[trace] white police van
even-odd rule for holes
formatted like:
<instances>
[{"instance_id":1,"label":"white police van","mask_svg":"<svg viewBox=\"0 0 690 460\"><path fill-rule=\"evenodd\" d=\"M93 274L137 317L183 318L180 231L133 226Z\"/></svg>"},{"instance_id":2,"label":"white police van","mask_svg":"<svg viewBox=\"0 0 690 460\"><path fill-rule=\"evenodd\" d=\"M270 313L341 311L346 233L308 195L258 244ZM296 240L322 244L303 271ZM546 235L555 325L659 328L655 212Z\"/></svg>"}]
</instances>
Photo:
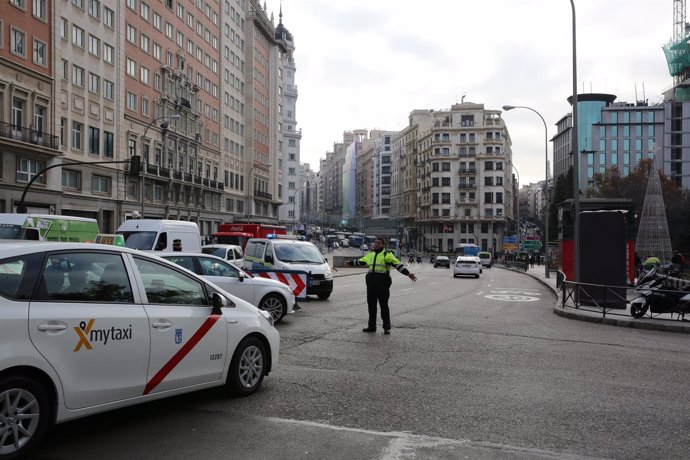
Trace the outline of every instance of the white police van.
<instances>
[{"instance_id":1,"label":"white police van","mask_svg":"<svg viewBox=\"0 0 690 460\"><path fill-rule=\"evenodd\" d=\"M320 299L325 300L330 296L333 290L333 274L330 266L317 247L312 242L288 238L282 235L278 235L274 238L252 238L248 240L245 249L243 265L244 269L251 272L257 269L268 269L302 271L308 273L307 295L315 295Z\"/></svg>"}]
</instances>

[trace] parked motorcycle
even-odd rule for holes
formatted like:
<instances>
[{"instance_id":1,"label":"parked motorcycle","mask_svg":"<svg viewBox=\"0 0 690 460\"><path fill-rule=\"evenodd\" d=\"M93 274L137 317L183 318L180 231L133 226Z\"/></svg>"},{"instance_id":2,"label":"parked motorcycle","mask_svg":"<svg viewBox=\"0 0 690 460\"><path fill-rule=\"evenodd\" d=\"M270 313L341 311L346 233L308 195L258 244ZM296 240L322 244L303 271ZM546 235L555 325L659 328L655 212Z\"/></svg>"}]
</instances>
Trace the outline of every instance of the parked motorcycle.
<instances>
[{"instance_id":1,"label":"parked motorcycle","mask_svg":"<svg viewBox=\"0 0 690 460\"><path fill-rule=\"evenodd\" d=\"M417 255L416 260L417 263L422 263L422 260L421 255Z\"/></svg>"},{"instance_id":2,"label":"parked motorcycle","mask_svg":"<svg viewBox=\"0 0 690 460\"><path fill-rule=\"evenodd\" d=\"M690 293L687 289L683 290L678 289L674 282L669 276L658 274L656 266L645 273L639 278L636 290L638 294L636 298L631 301L630 313L634 318L639 318L645 315L649 309L652 314L669 313L677 313L679 319L684 319L685 314L690 313Z\"/></svg>"},{"instance_id":3,"label":"parked motorcycle","mask_svg":"<svg viewBox=\"0 0 690 460\"><path fill-rule=\"evenodd\" d=\"M415 261L414 255L410 255L408 261L408 263L414 263Z\"/></svg>"}]
</instances>

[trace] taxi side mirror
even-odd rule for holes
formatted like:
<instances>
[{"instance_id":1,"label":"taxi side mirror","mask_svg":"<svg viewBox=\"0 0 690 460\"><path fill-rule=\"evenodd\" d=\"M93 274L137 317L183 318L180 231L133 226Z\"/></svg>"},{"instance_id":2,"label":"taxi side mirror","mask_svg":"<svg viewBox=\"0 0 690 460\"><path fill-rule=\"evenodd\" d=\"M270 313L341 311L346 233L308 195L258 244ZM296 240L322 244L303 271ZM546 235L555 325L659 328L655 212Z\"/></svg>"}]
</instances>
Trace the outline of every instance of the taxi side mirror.
<instances>
[{"instance_id":1,"label":"taxi side mirror","mask_svg":"<svg viewBox=\"0 0 690 460\"><path fill-rule=\"evenodd\" d=\"M212 314L221 315L222 313L222 308L234 308L235 304L231 301L225 297L216 292L214 292L212 296Z\"/></svg>"}]
</instances>

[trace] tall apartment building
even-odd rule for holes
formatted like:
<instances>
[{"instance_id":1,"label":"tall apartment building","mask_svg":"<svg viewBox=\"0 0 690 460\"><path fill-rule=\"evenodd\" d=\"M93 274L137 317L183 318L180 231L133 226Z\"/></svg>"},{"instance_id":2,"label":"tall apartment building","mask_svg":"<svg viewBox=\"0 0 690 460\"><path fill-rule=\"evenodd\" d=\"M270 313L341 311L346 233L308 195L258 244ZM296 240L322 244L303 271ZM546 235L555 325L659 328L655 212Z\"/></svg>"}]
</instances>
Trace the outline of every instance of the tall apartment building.
<instances>
[{"instance_id":1,"label":"tall apartment building","mask_svg":"<svg viewBox=\"0 0 690 460\"><path fill-rule=\"evenodd\" d=\"M222 4L221 27L221 65L222 71L221 84L221 112L222 116L221 129L222 144L221 151L221 166L223 170L223 181L225 192L223 207L225 222L230 221L239 216L244 216L248 206L249 183L245 179L245 164L249 163L245 146L245 120L252 106L245 98L245 92L247 73L245 68L246 62L245 50L248 42L244 33L246 22L246 0L234 1L224 0Z\"/></svg>"},{"instance_id":2,"label":"tall apartment building","mask_svg":"<svg viewBox=\"0 0 690 460\"><path fill-rule=\"evenodd\" d=\"M249 205L247 209L247 217L254 221L276 221L278 217L278 210L283 182L279 152L282 141L282 117L279 113L283 93L282 68L283 64L282 55L288 51L286 43L282 40L276 40L276 29L264 10L256 0L249 0L245 33L247 40L245 51L246 60L245 73L246 83L245 94L248 114L245 118L245 155L244 174L249 180Z\"/></svg>"},{"instance_id":3,"label":"tall apartment building","mask_svg":"<svg viewBox=\"0 0 690 460\"><path fill-rule=\"evenodd\" d=\"M26 186L44 168L60 163L62 155L55 132L56 113L53 84L53 3L46 0L11 0L3 3L0 19L0 191L0 212L15 212ZM59 168L54 168L34 181L23 203L29 210L35 212L59 212L63 209L60 197L61 181Z\"/></svg>"},{"instance_id":4,"label":"tall apartment building","mask_svg":"<svg viewBox=\"0 0 690 460\"><path fill-rule=\"evenodd\" d=\"M385 219L390 216L392 187L392 141L393 137L396 133L392 131L382 131L376 138L374 142L372 156L372 178L373 182L372 205L372 219Z\"/></svg>"},{"instance_id":5,"label":"tall apartment building","mask_svg":"<svg viewBox=\"0 0 690 460\"><path fill-rule=\"evenodd\" d=\"M105 5L96 0L54 2L57 28L54 35L56 72L55 76L56 126L63 154L61 172L61 214L97 218L103 232L115 231L121 210L118 200L125 193L125 178L122 164L108 162L126 159L117 154L124 149L125 139L123 132L124 83L122 72L124 40L122 29L125 8L121 2ZM90 164L70 164L76 162L87 162Z\"/></svg>"},{"instance_id":6,"label":"tall apartment building","mask_svg":"<svg viewBox=\"0 0 690 460\"><path fill-rule=\"evenodd\" d=\"M417 142L418 178L419 198L418 227L423 239L423 248L444 252L453 252L457 243L474 243L489 251L501 251L508 217L512 218L514 211L512 204L512 160L508 132L498 110L486 110L483 104L464 102L453 106L448 110L433 112L434 121L430 130L422 134Z\"/></svg>"},{"instance_id":7,"label":"tall apartment building","mask_svg":"<svg viewBox=\"0 0 690 460\"><path fill-rule=\"evenodd\" d=\"M301 222L302 203L299 199L303 194L296 194L307 186L306 179L300 173L300 152L301 130L297 130L296 112L298 93L295 81L296 66L294 59L294 52L295 48L292 35L285 27L282 22L282 5L279 15L279 23L276 29L276 40L281 42L286 47L286 52L282 53L282 69L278 69L282 78L282 102L279 106L279 117L282 113L282 138L280 142L279 152L281 159L280 163L282 171L283 183L286 187L281 187L279 199L282 203L279 212L279 220L286 223Z\"/></svg>"}]
</instances>

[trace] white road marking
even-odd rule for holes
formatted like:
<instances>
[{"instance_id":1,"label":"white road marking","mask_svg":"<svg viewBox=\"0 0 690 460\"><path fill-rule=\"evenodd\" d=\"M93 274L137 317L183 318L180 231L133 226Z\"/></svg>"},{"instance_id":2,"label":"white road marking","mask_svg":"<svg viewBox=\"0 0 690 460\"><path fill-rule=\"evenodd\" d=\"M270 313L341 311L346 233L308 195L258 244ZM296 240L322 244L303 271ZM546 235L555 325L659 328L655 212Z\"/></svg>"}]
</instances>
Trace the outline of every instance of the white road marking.
<instances>
[{"instance_id":1,"label":"white road marking","mask_svg":"<svg viewBox=\"0 0 690 460\"><path fill-rule=\"evenodd\" d=\"M478 296L479 296L483 294L484 292L485 291L480 291L475 294Z\"/></svg>"},{"instance_id":2,"label":"white road marking","mask_svg":"<svg viewBox=\"0 0 690 460\"><path fill-rule=\"evenodd\" d=\"M527 302L538 301L540 298L520 295L496 294L494 295L486 295L485 298L496 300L508 301Z\"/></svg>"}]
</instances>

